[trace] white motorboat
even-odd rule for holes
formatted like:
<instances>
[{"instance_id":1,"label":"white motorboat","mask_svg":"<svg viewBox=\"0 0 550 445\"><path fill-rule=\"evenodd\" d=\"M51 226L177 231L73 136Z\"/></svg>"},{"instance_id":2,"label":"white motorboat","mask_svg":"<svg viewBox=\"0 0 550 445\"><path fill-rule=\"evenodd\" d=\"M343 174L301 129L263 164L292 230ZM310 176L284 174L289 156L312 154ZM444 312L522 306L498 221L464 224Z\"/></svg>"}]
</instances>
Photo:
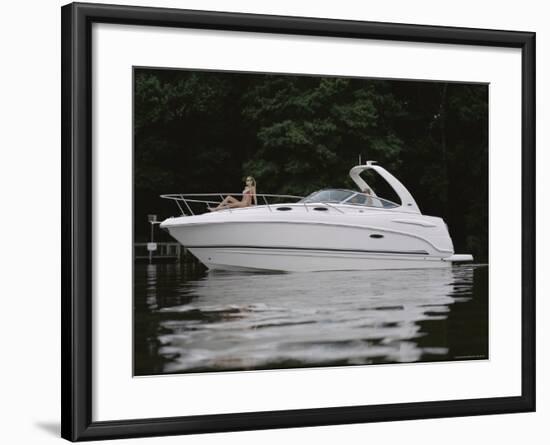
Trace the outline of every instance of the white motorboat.
<instances>
[{"instance_id":1,"label":"white motorboat","mask_svg":"<svg viewBox=\"0 0 550 445\"><path fill-rule=\"evenodd\" d=\"M324 189L305 197L257 194L260 205L238 208L230 208L196 215L192 206L217 203L215 197L223 198L226 194L190 195L162 195L162 197L175 200L183 215L164 220L160 226L210 269L235 270L308 271L397 269L448 267L454 262L474 260L471 255L455 255L452 241L446 224L441 218L423 215L413 197L403 184L386 170L372 161L351 168L350 176L361 191L342 189ZM399 199L400 204L379 197L359 174L366 170L376 171L392 187ZM274 199L280 201L284 203L274 204Z\"/></svg>"}]
</instances>

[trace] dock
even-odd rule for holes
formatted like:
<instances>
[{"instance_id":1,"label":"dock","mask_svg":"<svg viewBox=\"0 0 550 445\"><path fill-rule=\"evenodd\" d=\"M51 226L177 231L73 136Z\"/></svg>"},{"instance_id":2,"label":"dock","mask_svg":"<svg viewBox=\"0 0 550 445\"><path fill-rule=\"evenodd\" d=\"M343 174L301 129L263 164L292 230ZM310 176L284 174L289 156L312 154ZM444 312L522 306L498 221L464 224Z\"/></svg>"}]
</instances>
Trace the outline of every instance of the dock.
<instances>
[{"instance_id":1,"label":"dock","mask_svg":"<svg viewBox=\"0 0 550 445\"><path fill-rule=\"evenodd\" d=\"M192 255L180 244L176 242L161 242L153 243L157 249L151 251L150 248L151 243L144 243L134 243L134 259L137 261L149 261L150 259L154 262L186 262L187 258L192 261Z\"/></svg>"}]
</instances>

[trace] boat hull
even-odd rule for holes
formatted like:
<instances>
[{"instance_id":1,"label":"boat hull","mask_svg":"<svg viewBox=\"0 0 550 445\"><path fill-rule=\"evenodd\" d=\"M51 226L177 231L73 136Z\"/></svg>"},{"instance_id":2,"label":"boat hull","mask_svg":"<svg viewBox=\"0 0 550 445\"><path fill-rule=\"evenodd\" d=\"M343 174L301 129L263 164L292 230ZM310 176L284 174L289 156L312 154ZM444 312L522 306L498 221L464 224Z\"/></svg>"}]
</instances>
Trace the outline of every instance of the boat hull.
<instances>
[{"instance_id":1,"label":"boat hull","mask_svg":"<svg viewBox=\"0 0 550 445\"><path fill-rule=\"evenodd\" d=\"M295 212L292 219L280 214L263 212L259 209L219 213L168 219L160 225L210 269L235 270L309 271L399 269L448 267L450 263L444 260L453 254L453 247L444 222L438 218L398 214L394 212L374 212L370 215L359 214L345 215L334 211L321 217L303 212Z\"/></svg>"}]
</instances>

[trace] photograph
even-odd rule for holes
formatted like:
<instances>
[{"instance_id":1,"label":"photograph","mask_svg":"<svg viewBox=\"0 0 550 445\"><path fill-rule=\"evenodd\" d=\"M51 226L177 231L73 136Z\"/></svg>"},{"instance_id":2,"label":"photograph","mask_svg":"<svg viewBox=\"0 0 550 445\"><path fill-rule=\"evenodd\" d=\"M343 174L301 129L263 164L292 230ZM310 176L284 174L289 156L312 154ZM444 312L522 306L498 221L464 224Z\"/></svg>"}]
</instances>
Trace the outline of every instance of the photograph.
<instances>
[{"instance_id":1,"label":"photograph","mask_svg":"<svg viewBox=\"0 0 550 445\"><path fill-rule=\"evenodd\" d=\"M133 376L172 374L280 370L285 369L489 360L489 84L451 81L213 70L144 66L133 66Z\"/></svg>"},{"instance_id":2,"label":"photograph","mask_svg":"<svg viewBox=\"0 0 550 445\"><path fill-rule=\"evenodd\" d=\"M61 8L61 437L72 441L186 435L268 430L314 430L319 427L367 424L420 425L412 420L427 419L444 433L453 421L474 438L480 435L453 417L482 416L486 431L508 431L495 425L495 414L532 413L536 410L536 202L536 28L498 22L492 14L484 27L472 19L461 23L415 16L403 21L393 13L376 17L366 10L363 15L293 10L228 10L222 5L213 9L73 3ZM419 435L403 429L400 441ZM383 426L367 425L370 434Z\"/></svg>"}]
</instances>

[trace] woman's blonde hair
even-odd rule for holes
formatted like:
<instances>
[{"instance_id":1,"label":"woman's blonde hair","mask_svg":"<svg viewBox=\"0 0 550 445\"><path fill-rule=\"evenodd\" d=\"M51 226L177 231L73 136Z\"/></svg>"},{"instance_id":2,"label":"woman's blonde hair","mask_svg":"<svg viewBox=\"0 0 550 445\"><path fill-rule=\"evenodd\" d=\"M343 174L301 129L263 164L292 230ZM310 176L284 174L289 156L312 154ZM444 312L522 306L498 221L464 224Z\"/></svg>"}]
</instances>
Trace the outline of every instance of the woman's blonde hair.
<instances>
[{"instance_id":1,"label":"woman's blonde hair","mask_svg":"<svg viewBox=\"0 0 550 445\"><path fill-rule=\"evenodd\" d=\"M251 181L253 186L256 187L256 183L255 179L251 176L247 176L245 180L245 181L250 179Z\"/></svg>"}]
</instances>

